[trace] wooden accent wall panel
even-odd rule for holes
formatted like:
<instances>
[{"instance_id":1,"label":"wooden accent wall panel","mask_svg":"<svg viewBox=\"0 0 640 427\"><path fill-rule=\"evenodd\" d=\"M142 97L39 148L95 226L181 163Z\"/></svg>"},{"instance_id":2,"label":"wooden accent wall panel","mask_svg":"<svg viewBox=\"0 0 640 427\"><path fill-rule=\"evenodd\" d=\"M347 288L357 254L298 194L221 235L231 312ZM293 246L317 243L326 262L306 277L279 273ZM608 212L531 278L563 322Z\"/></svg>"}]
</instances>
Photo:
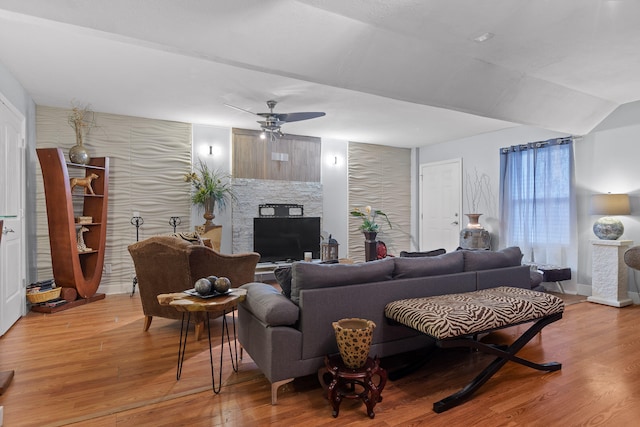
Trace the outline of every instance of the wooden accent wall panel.
<instances>
[{"instance_id":1,"label":"wooden accent wall panel","mask_svg":"<svg viewBox=\"0 0 640 427\"><path fill-rule=\"evenodd\" d=\"M260 131L233 129L233 177L239 178L310 182L321 182L321 138L293 135L286 135L271 142L269 137L260 140ZM274 160L274 156L278 158L286 157L286 160Z\"/></svg>"}]
</instances>

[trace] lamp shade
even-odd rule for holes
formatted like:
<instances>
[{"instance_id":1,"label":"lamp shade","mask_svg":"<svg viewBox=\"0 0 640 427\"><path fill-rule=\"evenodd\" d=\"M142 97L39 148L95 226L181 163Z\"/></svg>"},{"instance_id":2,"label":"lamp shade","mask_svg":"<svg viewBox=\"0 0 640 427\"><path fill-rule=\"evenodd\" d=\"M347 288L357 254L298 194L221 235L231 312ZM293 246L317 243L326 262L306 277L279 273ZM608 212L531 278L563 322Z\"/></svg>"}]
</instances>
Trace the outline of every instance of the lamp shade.
<instances>
[{"instance_id":1,"label":"lamp shade","mask_svg":"<svg viewBox=\"0 0 640 427\"><path fill-rule=\"evenodd\" d=\"M591 214L606 215L627 215L631 213L629 198L628 194L597 194L591 196L590 211Z\"/></svg>"}]
</instances>

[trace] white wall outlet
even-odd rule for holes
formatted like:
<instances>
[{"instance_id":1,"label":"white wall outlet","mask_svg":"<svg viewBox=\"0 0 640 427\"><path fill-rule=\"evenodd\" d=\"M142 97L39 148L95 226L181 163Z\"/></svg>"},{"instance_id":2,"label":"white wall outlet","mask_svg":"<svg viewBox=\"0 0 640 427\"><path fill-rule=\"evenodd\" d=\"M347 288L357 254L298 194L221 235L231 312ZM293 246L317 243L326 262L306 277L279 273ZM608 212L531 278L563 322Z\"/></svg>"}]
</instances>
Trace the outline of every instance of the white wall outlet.
<instances>
[{"instance_id":1,"label":"white wall outlet","mask_svg":"<svg viewBox=\"0 0 640 427\"><path fill-rule=\"evenodd\" d=\"M103 269L105 274L111 274L112 272L112 264L104 264L104 269Z\"/></svg>"}]
</instances>

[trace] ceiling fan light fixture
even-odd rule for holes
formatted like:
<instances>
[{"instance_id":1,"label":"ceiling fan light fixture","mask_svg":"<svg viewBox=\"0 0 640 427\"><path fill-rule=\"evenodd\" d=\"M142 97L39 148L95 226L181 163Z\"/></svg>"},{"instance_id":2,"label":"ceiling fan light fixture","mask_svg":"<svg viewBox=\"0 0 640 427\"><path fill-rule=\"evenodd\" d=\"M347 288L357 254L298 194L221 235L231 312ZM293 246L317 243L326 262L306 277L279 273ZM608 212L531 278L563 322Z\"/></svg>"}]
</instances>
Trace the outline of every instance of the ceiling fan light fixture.
<instances>
[{"instance_id":1,"label":"ceiling fan light fixture","mask_svg":"<svg viewBox=\"0 0 640 427\"><path fill-rule=\"evenodd\" d=\"M265 131L262 131L259 136L262 140L266 139L266 135Z\"/></svg>"}]
</instances>

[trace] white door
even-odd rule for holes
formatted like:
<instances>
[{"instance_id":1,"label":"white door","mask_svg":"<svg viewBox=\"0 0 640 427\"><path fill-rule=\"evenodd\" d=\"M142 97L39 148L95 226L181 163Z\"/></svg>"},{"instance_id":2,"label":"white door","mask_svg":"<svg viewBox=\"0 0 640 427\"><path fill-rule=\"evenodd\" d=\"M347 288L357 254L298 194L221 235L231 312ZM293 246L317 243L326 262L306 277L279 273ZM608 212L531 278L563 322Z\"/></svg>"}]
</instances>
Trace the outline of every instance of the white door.
<instances>
[{"instance_id":1,"label":"white door","mask_svg":"<svg viewBox=\"0 0 640 427\"><path fill-rule=\"evenodd\" d=\"M25 312L25 290L26 272L24 243L24 220L23 213L24 187L23 164L24 154L24 118L11 107L0 96L0 216L4 223L2 232L3 236L0 242L0 336L4 334L18 319Z\"/></svg>"},{"instance_id":2,"label":"white door","mask_svg":"<svg viewBox=\"0 0 640 427\"><path fill-rule=\"evenodd\" d=\"M461 189L461 159L453 159L447 161L425 164L420 166L420 213L421 217L420 226L420 250L424 251L443 248L449 252L455 250L459 245L459 235L461 228L461 220L460 216L462 200Z\"/></svg>"}]
</instances>

